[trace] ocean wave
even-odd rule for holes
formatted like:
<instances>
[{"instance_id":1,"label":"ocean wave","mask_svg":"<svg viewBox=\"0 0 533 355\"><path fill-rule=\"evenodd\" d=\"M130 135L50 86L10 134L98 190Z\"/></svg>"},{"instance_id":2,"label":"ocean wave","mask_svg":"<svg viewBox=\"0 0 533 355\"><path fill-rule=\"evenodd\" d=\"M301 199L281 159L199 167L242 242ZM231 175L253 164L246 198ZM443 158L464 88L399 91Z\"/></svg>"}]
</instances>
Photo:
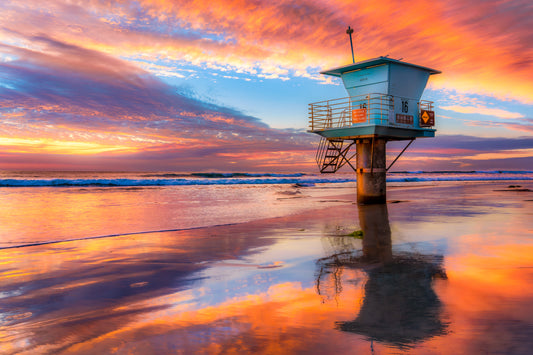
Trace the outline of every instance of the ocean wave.
<instances>
[{"instance_id":1,"label":"ocean wave","mask_svg":"<svg viewBox=\"0 0 533 355\"><path fill-rule=\"evenodd\" d=\"M447 176L443 176L439 177L436 176L432 177L399 177L395 178L393 177L389 177L385 180L388 182L435 182L440 181L444 182L463 181L518 181L516 180L523 181L521 180L529 181L533 180L533 176L523 176L521 177L513 176L454 176L449 177Z\"/></svg>"},{"instance_id":2,"label":"ocean wave","mask_svg":"<svg viewBox=\"0 0 533 355\"><path fill-rule=\"evenodd\" d=\"M120 187L143 186L147 187L152 186L180 186L203 185L252 185L275 184L298 184L301 186L310 186L317 183L339 183L355 181L355 178L312 178L308 179L294 178L273 178L224 178L184 179L83 179L6 179L0 180L0 187Z\"/></svg>"},{"instance_id":3,"label":"ocean wave","mask_svg":"<svg viewBox=\"0 0 533 355\"><path fill-rule=\"evenodd\" d=\"M288 174L216 173L162 174L154 174L152 179L146 174L129 177L116 176L107 178L90 177L33 178L8 178L0 179L0 187L136 187L214 185L259 185L290 184L302 187L312 186L316 184L327 183L337 183L356 182L355 174L340 174L324 176L320 175ZM515 171L485 171L481 172L420 172L388 173L386 182L476 181L500 181L523 180L529 181L533 180L533 172Z\"/></svg>"},{"instance_id":4,"label":"ocean wave","mask_svg":"<svg viewBox=\"0 0 533 355\"><path fill-rule=\"evenodd\" d=\"M442 174L446 175L455 174L460 175L465 174L469 175L474 174L516 174L521 175L533 174L533 171L527 171L517 170L513 171L499 170L486 170L488 171L483 170L475 171L477 170L467 171L462 171L447 170L443 171L400 171L388 172L388 174Z\"/></svg>"},{"instance_id":5,"label":"ocean wave","mask_svg":"<svg viewBox=\"0 0 533 355\"><path fill-rule=\"evenodd\" d=\"M164 173L148 174L142 175L142 177L165 178L186 178L190 177L205 178L237 178L241 177L245 178L248 177L252 178L265 177L300 177L306 175L303 173L293 173L289 174L275 173L212 173L209 172L205 173Z\"/></svg>"}]
</instances>

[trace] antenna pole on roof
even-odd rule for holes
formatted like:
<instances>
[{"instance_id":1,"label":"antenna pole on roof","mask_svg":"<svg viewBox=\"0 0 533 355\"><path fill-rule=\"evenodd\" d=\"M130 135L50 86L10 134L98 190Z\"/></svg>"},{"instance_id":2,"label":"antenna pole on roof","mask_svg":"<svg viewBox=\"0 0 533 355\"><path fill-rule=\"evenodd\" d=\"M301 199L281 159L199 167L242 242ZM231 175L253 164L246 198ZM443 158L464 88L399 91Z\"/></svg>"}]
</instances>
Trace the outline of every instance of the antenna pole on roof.
<instances>
[{"instance_id":1,"label":"antenna pole on roof","mask_svg":"<svg viewBox=\"0 0 533 355\"><path fill-rule=\"evenodd\" d=\"M354 54L352 38L352 34L354 31L349 25L348 28L346 31L347 35L348 34L350 38L351 51L353 64L354 62L355 64Z\"/></svg>"}]
</instances>

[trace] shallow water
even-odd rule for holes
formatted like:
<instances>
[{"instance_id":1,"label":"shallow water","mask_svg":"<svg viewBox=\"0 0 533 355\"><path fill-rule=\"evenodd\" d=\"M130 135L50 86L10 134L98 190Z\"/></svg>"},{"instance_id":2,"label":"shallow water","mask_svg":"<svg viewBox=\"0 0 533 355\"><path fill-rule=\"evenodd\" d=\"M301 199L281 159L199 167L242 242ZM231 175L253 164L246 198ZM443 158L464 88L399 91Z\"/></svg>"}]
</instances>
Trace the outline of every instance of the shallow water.
<instances>
[{"instance_id":1,"label":"shallow water","mask_svg":"<svg viewBox=\"0 0 533 355\"><path fill-rule=\"evenodd\" d=\"M437 183L430 185L389 186L388 205L357 208L351 186L338 188L327 185L299 189L291 186L239 188L190 191L181 193L173 188L105 191L92 188L50 193L36 209L22 213L13 201L10 218L2 217L3 246L31 241L133 232L241 222L237 224L189 230L126 235L0 250L0 352L8 354L71 353L304 353L357 353L528 354L533 346L533 192L514 189L503 183ZM30 201L23 190L17 202L26 207ZM346 236L356 230L363 230L363 239ZM207 212L200 206L195 209L191 200L208 207ZM182 200L189 201L184 210ZM32 221L39 227L30 228Z\"/></svg>"},{"instance_id":2,"label":"shallow water","mask_svg":"<svg viewBox=\"0 0 533 355\"><path fill-rule=\"evenodd\" d=\"M313 189L298 188L292 185L235 185L136 187L38 187L0 188L0 248L10 247L28 244L133 233L194 228L251 221L257 219L275 217L319 207L329 203L320 198L333 190L354 189L355 184L349 183Z\"/></svg>"}]
</instances>

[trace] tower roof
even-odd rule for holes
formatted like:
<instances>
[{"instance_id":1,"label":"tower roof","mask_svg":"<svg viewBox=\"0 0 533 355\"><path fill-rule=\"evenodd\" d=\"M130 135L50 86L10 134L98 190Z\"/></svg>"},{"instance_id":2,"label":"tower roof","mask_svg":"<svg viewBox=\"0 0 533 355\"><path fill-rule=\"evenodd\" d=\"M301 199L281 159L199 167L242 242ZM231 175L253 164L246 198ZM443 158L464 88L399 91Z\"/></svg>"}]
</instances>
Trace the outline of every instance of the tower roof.
<instances>
[{"instance_id":1,"label":"tower roof","mask_svg":"<svg viewBox=\"0 0 533 355\"><path fill-rule=\"evenodd\" d=\"M391 63L412 67L427 71L431 74L439 74L442 72L437 70L417 65L386 57L379 57L371 59L351 64L319 72L322 74L335 76L339 77L344 73L363 69L384 64Z\"/></svg>"}]
</instances>

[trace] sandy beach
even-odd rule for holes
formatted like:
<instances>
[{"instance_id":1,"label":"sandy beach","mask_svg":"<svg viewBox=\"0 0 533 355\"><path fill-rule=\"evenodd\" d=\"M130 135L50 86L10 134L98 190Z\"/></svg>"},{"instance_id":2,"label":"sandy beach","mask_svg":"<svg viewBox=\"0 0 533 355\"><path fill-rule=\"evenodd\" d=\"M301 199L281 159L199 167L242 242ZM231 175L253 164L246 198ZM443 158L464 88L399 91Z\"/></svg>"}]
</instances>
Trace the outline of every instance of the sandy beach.
<instances>
[{"instance_id":1,"label":"sandy beach","mask_svg":"<svg viewBox=\"0 0 533 355\"><path fill-rule=\"evenodd\" d=\"M283 185L267 189L253 186L237 195L230 191L220 199L222 190L202 190L202 200L211 213L200 218L172 203L181 192L173 188L117 191L122 208L114 210L110 193L94 203L95 191L68 190L64 193L79 195L67 205L73 216L64 218L61 228L51 222L68 208L48 199L48 219L39 221L31 211L5 227L0 252L0 354L80 354L113 353L123 354L218 353L322 353L507 354L527 354L533 346L533 217L533 183L532 182L441 182L410 184L388 184L388 205L356 206L353 184L326 184L308 187ZM144 208L129 204L125 196L144 201ZM109 205L98 210L101 215L91 215L92 206ZM117 212L129 223L120 224ZM221 213L234 205L231 215Z\"/></svg>"}]
</instances>

